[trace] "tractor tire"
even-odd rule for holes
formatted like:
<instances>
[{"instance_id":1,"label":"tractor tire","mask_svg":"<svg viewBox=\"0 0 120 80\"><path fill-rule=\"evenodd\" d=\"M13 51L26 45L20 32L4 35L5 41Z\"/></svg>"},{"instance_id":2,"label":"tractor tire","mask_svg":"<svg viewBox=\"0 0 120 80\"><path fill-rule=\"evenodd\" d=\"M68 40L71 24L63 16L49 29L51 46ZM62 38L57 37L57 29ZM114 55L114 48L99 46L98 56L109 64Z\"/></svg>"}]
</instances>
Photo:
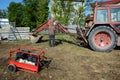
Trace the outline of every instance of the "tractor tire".
<instances>
[{"instance_id":1,"label":"tractor tire","mask_svg":"<svg viewBox=\"0 0 120 80\"><path fill-rule=\"evenodd\" d=\"M91 49L95 50L93 51L104 52L110 52L111 51L116 47L117 43L117 35L115 31L111 28L107 26L99 26L95 28L94 28L90 33L88 37L89 47L90 45Z\"/></svg>"},{"instance_id":2,"label":"tractor tire","mask_svg":"<svg viewBox=\"0 0 120 80\"><path fill-rule=\"evenodd\" d=\"M16 72L16 66L12 64L9 64L8 66L8 70L12 72Z\"/></svg>"}]
</instances>

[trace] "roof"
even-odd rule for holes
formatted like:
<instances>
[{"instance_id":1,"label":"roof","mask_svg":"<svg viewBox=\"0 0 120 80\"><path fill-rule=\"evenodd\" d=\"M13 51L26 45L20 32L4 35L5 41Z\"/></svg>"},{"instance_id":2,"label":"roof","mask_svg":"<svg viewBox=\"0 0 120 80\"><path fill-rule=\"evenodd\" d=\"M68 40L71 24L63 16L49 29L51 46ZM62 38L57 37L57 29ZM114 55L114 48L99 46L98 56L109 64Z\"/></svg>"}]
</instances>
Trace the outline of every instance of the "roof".
<instances>
[{"instance_id":1,"label":"roof","mask_svg":"<svg viewBox=\"0 0 120 80\"><path fill-rule=\"evenodd\" d=\"M102 6L107 5L117 4L120 3L120 0L107 0L103 2L97 2L91 3L91 7L94 7L100 5Z\"/></svg>"},{"instance_id":2,"label":"roof","mask_svg":"<svg viewBox=\"0 0 120 80\"><path fill-rule=\"evenodd\" d=\"M8 22L9 20L5 18L0 18L0 21L4 21Z\"/></svg>"},{"instance_id":3,"label":"roof","mask_svg":"<svg viewBox=\"0 0 120 80\"><path fill-rule=\"evenodd\" d=\"M109 5L111 6L111 4L116 4L120 3L120 0L106 0L108 1L100 2L91 3L91 6L94 7L98 5L106 6ZM90 18L86 18L86 22L89 21L93 21L93 17L88 17Z\"/></svg>"},{"instance_id":4,"label":"roof","mask_svg":"<svg viewBox=\"0 0 120 80\"><path fill-rule=\"evenodd\" d=\"M120 0L107 0L109 1L101 2L103 5L110 4L116 4L120 3Z\"/></svg>"}]
</instances>

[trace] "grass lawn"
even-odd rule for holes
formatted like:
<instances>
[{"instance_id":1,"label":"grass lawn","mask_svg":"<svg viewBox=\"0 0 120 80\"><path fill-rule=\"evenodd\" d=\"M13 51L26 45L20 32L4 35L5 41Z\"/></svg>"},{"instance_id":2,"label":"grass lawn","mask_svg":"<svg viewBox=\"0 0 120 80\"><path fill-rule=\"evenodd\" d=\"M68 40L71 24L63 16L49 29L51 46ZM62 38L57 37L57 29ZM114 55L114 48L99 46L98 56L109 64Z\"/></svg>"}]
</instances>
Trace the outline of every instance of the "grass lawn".
<instances>
[{"instance_id":1,"label":"grass lawn","mask_svg":"<svg viewBox=\"0 0 120 80\"><path fill-rule=\"evenodd\" d=\"M32 43L28 40L13 41L5 42L1 42L0 45L0 80L120 80L120 47L116 48L116 49L109 53L96 52L87 47L82 47L75 44L74 43L73 41L77 42L79 41L76 41L70 37L66 35L60 35L55 37L58 39L64 40L62 42L62 44L58 44L57 46L53 47L49 47L48 43L48 36L45 36L45 37L41 43L34 44ZM37 48L42 48L45 52L47 57L49 57L53 58L53 59L50 65L50 68L47 69L45 68L41 71L39 73L35 74L19 71L18 71L14 73L9 72L7 68L8 64L8 53L11 48L16 48L20 46L29 46ZM69 40L71 41L66 41Z\"/></svg>"}]
</instances>

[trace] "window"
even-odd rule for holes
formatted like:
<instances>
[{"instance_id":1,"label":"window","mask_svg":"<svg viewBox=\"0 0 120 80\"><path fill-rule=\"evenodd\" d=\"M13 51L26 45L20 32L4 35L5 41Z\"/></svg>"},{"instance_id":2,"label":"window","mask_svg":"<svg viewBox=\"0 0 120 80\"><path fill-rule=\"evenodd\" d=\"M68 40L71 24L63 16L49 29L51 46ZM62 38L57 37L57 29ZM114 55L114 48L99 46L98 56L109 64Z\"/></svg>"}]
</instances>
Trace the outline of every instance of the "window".
<instances>
[{"instance_id":1,"label":"window","mask_svg":"<svg viewBox=\"0 0 120 80\"><path fill-rule=\"evenodd\" d=\"M110 12L111 12L111 21L114 22L120 22L120 8L112 8Z\"/></svg>"},{"instance_id":2,"label":"window","mask_svg":"<svg viewBox=\"0 0 120 80\"><path fill-rule=\"evenodd\" d=\"M99 9L101 10L97 10L96 18L96 22L108 22L107 15L107 10L105 9Z\"/></svg>"}]
</instances>

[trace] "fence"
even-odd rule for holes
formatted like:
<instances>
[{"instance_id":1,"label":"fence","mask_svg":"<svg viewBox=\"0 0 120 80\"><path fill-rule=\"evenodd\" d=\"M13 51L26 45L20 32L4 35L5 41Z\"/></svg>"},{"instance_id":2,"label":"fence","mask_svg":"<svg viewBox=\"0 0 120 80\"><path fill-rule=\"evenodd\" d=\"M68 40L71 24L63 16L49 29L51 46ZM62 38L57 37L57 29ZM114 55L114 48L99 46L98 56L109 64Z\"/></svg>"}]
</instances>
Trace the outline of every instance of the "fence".
<instances>
[{"instance_id":1,"label":"fence","mask_svg":"<svg viewBox=\"0 0 120 80\"><path fill-rule=\"evenodd\" d=\"M1 29L0 27L0 40L3 39L14 40L25 39L29 39L29 35L30 29L29 27L12 27L7 25L7 27L3 27L3 25ZM4 24L4 26L5 26L5 25Z\"/></svg>"}]
</instances>

